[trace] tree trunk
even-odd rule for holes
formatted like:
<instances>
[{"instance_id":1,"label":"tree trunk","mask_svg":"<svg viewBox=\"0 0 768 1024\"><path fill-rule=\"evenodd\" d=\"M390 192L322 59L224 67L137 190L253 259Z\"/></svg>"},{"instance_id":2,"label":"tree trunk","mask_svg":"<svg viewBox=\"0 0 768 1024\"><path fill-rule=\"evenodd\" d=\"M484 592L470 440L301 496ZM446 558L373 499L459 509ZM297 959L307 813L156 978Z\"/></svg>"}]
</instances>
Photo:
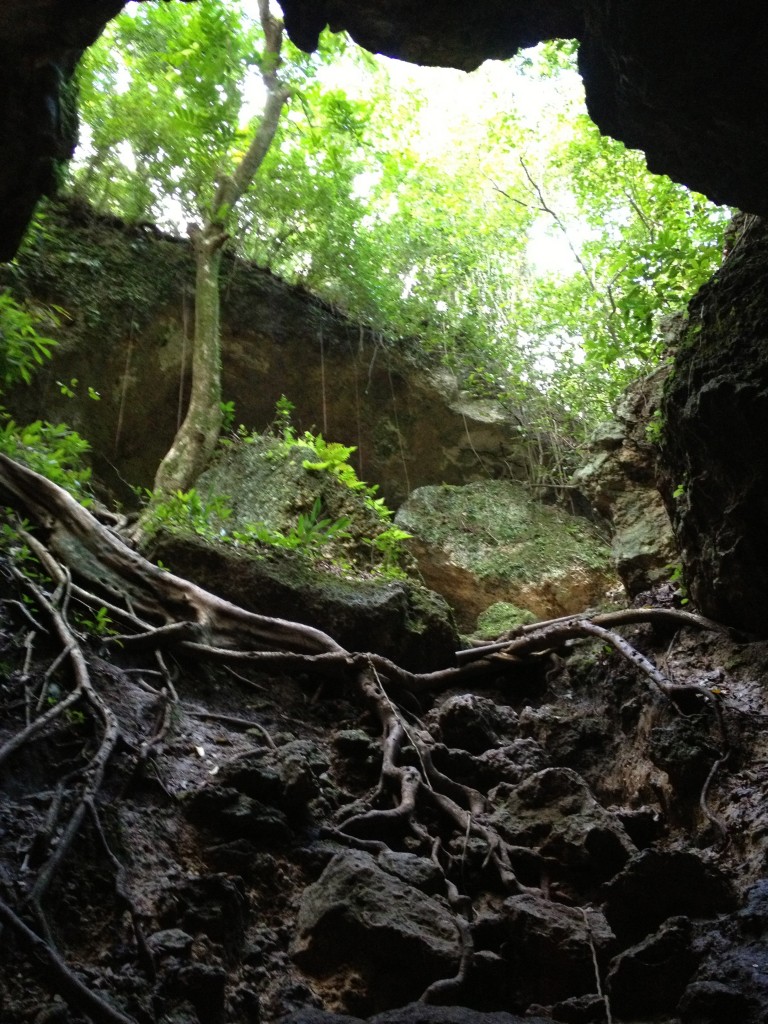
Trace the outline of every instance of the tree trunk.
<instances>
[{"instance_id":1,"label":"tree trunk","mask_svg":"<svg viewBox=\"0 0 768 1024\"><path fill-rule=\"evenodd\" d=\"M206 466L216 446L222 421L221 358L219 319L220 301L219 276L222 248L228 238L226 227L236 205L250 186L274 139L283 108L290 96L290 90L280 82L278 74L282 41L282 23L269 14L269 0L259 0L259 9L265 36L265 52L262 59L262 77L267 89L266 104L256 132L247 150L231 176L224 177L219 183L212 206L212 217L206 219L202 229L194 228L190 231L196 255L195 323L190 401L185 418L157 471L154 483L155 491L163 495L190 489Z\"/></svg>"},{"instance_id":2,"label":"tree trunk","mask_svg":"<svg viewBox=\"0 0 768 1024\"><path fill-rule=\"evenodd\" d=\"M206 465L216 445L222 421L221 396L221 362L219 316L220 303L219 276L222 247L227 237L218 224L207 223L203 230L196 230L192 236L196 259L195 319L191 392L187 412L170 448L159 466L154 483L155 490L166 494L190 489Z\"/></svg>"}]
</instances>

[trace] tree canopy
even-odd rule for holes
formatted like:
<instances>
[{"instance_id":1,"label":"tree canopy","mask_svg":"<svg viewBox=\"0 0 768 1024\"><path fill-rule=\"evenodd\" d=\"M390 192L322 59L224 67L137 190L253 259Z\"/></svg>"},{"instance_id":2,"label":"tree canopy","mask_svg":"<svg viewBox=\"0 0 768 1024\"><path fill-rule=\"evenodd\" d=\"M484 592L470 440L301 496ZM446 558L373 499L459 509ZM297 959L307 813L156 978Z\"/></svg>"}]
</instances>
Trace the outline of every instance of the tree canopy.
<instances>
[{"instance_id":1,"label":"tree canopy","mask_svg":"<svg viewBox=\"0 0 768 1024\"><path fill-rule=\"evenodd\" d=\"M491 62L473 74L412 68L364 53L345 38L325 34L318 54L305 55L285 41L280 76L293 95L252 187L227 225L241 253L289 281L299 282L390 339L441 355L464 387L528 405L531 421L553 425L579 440L605 415L621 389L661 354L663 315L676 311L719 264L726 212L668 179L648 173L643 156L600 134L586 114L572 43L548 44L503 63ZM78 74L85 143L71 177L71 186L95 205L131 219L153 219L168 227L211 216L216 188L238 163L263 104L264 43L252 3L203 0L193 5L137 5L112 23L102 40L88 54Z\"/></svg>"}]
</instances>

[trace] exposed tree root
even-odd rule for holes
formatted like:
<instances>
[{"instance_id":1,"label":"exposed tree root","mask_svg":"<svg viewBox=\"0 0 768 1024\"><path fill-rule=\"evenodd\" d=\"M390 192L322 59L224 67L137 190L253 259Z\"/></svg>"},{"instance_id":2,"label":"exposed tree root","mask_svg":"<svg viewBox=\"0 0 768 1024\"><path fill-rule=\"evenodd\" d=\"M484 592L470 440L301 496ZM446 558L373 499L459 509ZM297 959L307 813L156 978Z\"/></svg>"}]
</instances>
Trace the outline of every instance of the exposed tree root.
<instances>
[{"instance_id":1,"label":"exposed tree root","mask_svg":"<svg viewBox=\"0 0 768 1024\"><path fill-rule=\"evenodd\" d=\"M21 679L25 694L25 724L0 747L0 765L76 713L87 719L93 733L83 742L78 766L61 778L24 862L36 876L15 891L17 910L0 898L0 920L46 974L48 983L79 1011L104 1024L130 1024L132 1020L86 989L56 949L56 938L45 914L45 900L88 815L114 875L115 892L132 921L138 960L151 978L154 964L125 885L123 865L112 850L100 814L108 768L118 749L127 751L135 775L172 729L172 711L183 706L161 652L270 670L347 681L377 717L381 728L381 769L377 787L371 796L342 810L336 828L324 832L338 842L377 853L407 839L428 854L443 873L460 937L461 958L456 976L432 983L421 996L424 1002L445 1002L457 997L472 965L471 907L451 876L457 860L446 848L448 842L482 841L486 849L485 861L506 893L540 892L520 883L513 865L520 849L507 843L489 821L487 799L481 792L446 775L433 765L431 736L417 724L408 724L396 701L403 690L428 693L490 677L512 687L520 664L532 655L560 648L569 641L591 637L611 646L669 702L694 693L713 711L720 726L724 751L712 767L701 793L701 813L722 832L725 828L708 807L707 795L713 776L727 758L727 736L719 700L705 684L676 684L615 630L624 625L649 622L716 630L719 626L691 613L654 609L566 617L521 628L506 638L457 653L455 664L431 673L414 673L377 654L347 651L318 628L249 612L148 562L56 485L0 454L0 491L38 527L36 533L17 527L51 584L9 562L13 579L26 600L7 603L23 621L26 655ZM143 740L129 739L92 679L90 640L70 618L73 602L96 611L104 607L123 632L98 638L99 646L123 657L151 659L145 675L160 676L157 688L139 676L139 686L154 697ZM37 637L58 647L41 682L32 681L33 648ZM188 709L188 715L219 720L240 729L259 728L274 749L274 741L262 726L245 718ZM50 706L49 680L66 664L71 668L69 687Z\"/></svg>"},{"instance_id":2,"label":"exposed tree root","mask_svg":"<svg viewBox=\"0 0 768 1024\"><path fill-rule=\"evenodd\" d=\"M70 1006L82 1012L97 1024L136 1024L135 1019L124 1014L109 1004L101 996L84 985L49 942L39 936L0 898L0 920L14 935L19 945L29 953L31 961L39 964L41 977L46 979L48 986L63 997Z\"/></svg>"}]
</instances>

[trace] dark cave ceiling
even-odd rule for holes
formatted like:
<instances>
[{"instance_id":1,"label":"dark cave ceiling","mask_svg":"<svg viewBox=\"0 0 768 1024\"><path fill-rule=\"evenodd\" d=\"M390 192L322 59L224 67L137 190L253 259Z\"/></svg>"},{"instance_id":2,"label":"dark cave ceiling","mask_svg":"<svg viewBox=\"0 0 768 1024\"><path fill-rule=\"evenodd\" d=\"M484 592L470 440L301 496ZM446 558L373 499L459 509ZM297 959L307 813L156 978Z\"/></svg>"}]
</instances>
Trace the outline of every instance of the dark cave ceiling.
<instances>
[{"instance_id":1,"label":"dark cave ceiling","mask_svg":"<svg viewBox=\"0 0 768 1024\"><path fill-rule=\"evenodd\" d=\"M712 200L768 215L768 120L765 100L768 82L768 5L750 0L727 4L700 0L486 0L460 6L451 0L415 3L404 0L282 0L287 29L297 45L311 49L324 25L346 30L367 49L412 61L471 69L487 58L505 58L524 46L555 37L576 37L581 41L580 62L590 114L603 131L645 152L650 167L707 194ZM71 154L77 137L68 79L79 55L123 4L115 0L4 0L0 13L0 128L3 158L0 162L0 259L12 256L39 195L55 187L55 163Z\"/></svg>"}]
</instances>

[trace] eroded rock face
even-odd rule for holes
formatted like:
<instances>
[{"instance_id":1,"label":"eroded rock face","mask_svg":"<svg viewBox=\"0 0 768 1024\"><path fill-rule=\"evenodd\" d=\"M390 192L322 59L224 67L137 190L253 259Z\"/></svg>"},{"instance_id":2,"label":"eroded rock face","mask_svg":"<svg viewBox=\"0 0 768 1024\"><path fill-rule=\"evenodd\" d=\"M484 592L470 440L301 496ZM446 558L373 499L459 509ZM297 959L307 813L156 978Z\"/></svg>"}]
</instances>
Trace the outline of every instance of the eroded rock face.
<instances>
[{"instance_id":1,"label":"eroded rock face","mask_svg":"<svg viewBox=\"0 0 768 1024\"><path fill-rule=\"evenodd\" d=\"M508 936L506 944L502 949L517 978L523 1001L530 1003L548 1003L593 992L595 983L593 949L600 962L606 963L615 939L600 911L593 911L586 915L579 909L555 903L533 894L522 894L505 899L503 910Z\"/></svg>"},{"instance_id":2,"label":"eroded rock face","mask_svg":"<svg viewBox=\"0 0 768 1024\"><path fill-rule=\"evenodd\" d=\"M595 509L611 526L611 550L617 571L628 594L632 597L669 577L677 557L675 540L667 511L657 487L657 450L655 441L660 430L660 405L663 385L670 373L670 365L666 363L647 376L634 383L623 396L616 410L614 421L603 426L595 435L589 460L575 475L574 479L591 501Z\"/></svg>"},{"instance_id":3,"label":"eroded rock face","mask_svg":"<svg viewBox=\"0 0 768 1024\"><path fill-rule=\"evenodd\" d=\"M688 323L680 334L673 372L667 383L662 409L665 424L661 459L664 476L664 494L673 522L692 599L708 616L765 636L768 627L768 546L765 535L768 518L768 448L764 442L768 432L768 293L765 288L765 268L768 263L768 225L753 217L743 226L742 233L720 271L690 302Z\"/></svg>"},{"instance_id":4,"label":"eroded rock face","mask_svg":"<svg viewBox=\"0 0 768 1024\"><path fill-rule=\"evenodd\" d=\"M691 922L685 917L676 917L669 920L653 935L626 950L616 958L607 980L613 1010L621 1017L642 1013L650 1015L674 1011L697 964L697 959L691 947Z\"/></svg>"},{"instance_id":5,"label":"eroded rock face","mask_svg":"<svg viewBox=\"0 0 768 1024\"><path fill-rule=\"evenodd\" d=\"M372 855L362 851L348 851L338 854L331 860L318 881L304 891L296 925L296 935L292 949L293 958L309 975L321 978L338 975L340 989L345 987L344 976L365 978L369 1009L381 1009L418 997L430 983L441 977L451 975L458 965L461 949L459 935L453 917L445 902L424 894L378 864ZM355 1005L354 993L350 992L345 1002Z\"/></svg>"},{"instance_id":6,"label":"eroded rock face","mask_svg":"<svg viewBox=\"0 0 768 1024\"><path fill-rule=\"evenodd\" d=\"M364 47L418 64L451 66L470 71L488 58L504 59L523 47L547 38L580 36L583 26L580 5L572 0L558 0L543 5L539 0L518 0L513 5L501 0L487 0L475 8L471 19L467 18L467 11L450 0L438 0L413 8L391 0L383 3L372 0L355 4L339 0L290 0L284 6L287 30L297 44L306 49L316 48L319 34L328 24L334 32L343 29Z\"/></svg>"},{"instance_id":7,"label":"eroded rock face","mask_svg":"<svg viewBox=\"0 0 768 1024\"><path fill-rule=\"evenodd\" d=\"M276 401L284 394L294 405L293 423L299 434L308 429L355 448L351 462L361 479L378 482L389 505L397 506L415 486L443 482L454 484L506 474L524 478L530 457L516 419L502 413L497 404L462 394L453 375L435 366L419 365L379 343L371 334L300 289L290 287L267 272L227 256L222 271L223 394L235 407L236 422L261 431L274 420ZM184 325L190 323L194 262L186 241L96 215L90 208L63 201L47 208L50 230L38 251L26 251L20 258L25 285L37 300L64 306L70 315L52 333L60 345L36 377L35 388L19 388L6 402L18 418L68 422L89 440L94 451L94 473L124 503L134 498L125 484L150 488L157 466L176 432L180 390L187 395L190 345ZM56 380L80 379L82 396L66 398ZM99 403L87 399L86 383L103 395Z\"/></svg>"},{"instance_id":8,"label":"eroded rock face","mask_svg":"<svg viewBox=\"0 0 768 1024\"><path fill-rule=\"evenodd\" d=\"M608 922L620 941L636 943L646 937L667 919L684 915L688 917L712 916L733 909L734 893L729 879L718 869L706 863L693 852L661 852L654 850L646 850L637 855L607 886L605 912Z\"/></svg>"},{"instance_id":9,"label":"eroded rock face","mask_svg":"<svg viewBox=\"0 0 768 1024\"><path fill-rule=\"evenodd\" d=\"M635 851L634 845L617 819L599 805L582 778L570 768L547 768L531 776L516 788L502 782L490 795L494 808L492 819L503 836L515 844L533 844L542 856L554 858L586 876L595 876L603 880L618 871Z\"/></svg>"}]
</instances>

